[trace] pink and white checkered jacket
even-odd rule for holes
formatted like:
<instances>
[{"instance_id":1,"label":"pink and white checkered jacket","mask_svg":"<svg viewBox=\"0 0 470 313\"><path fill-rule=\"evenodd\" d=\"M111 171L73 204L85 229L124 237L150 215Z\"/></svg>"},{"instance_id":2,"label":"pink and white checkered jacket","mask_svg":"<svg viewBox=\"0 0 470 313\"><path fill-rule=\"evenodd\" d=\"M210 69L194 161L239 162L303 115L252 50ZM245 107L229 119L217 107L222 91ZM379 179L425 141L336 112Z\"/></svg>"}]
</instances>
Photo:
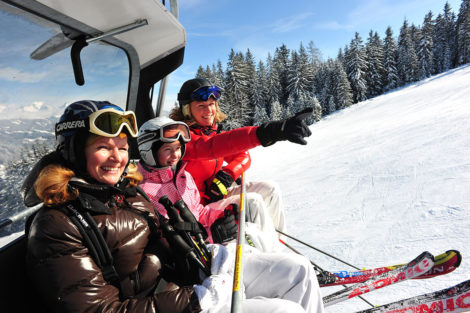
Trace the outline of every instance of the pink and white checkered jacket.
<instances>
[{"instance_id":1,"label":"pink and white checkered jacket","mask_svg":"<svg viewBox=\"0 0 470 313\"><path fill-rule=\"evenodd\" d=\"M139 163L138 168L143 177L143 181L140 183L140 187L144 190L151 200L155 208L159 213L168 218L166 211L163 205L158 202L161 197L167 196L172 203L182 199L197 219L206 229L209 235L208 240L212 243L212 237L210 233L210 225L218 218L223 216L224 208L213 208L200 204L200 195L193 178L190 173L185 170L185 162L176 174L171 167L160 169L152 169L149 171Z\"/></svg>"}]
</instances>

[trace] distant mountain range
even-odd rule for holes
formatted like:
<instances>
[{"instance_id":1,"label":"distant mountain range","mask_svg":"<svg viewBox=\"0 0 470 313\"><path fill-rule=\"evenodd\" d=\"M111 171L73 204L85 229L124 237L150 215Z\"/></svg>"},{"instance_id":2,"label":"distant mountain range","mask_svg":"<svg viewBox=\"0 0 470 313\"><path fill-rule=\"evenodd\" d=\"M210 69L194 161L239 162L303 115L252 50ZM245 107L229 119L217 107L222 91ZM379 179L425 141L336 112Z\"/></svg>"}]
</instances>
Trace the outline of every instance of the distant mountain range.
<instances>
[{"instance_id":1,"label":"distant mountain range","mask_svg":"<svg viewBox=\"0 0 470 313\"><path fill-rule=\"evenodd\" d=\"M35 143L40 142L45 142L53 146L54 144L54 126L57 120L57 116L52 116L48 118L28 119L0 119L0 164L5 164L18 158L23 150L28 149Z\"/></svg>"},{"instance_id":2,"label":"distant mountain range","mask_svg":"<svg viewBox=\"0 0 470 313\"><path fill-rule=\"evenodd\" d=\"M58 117L63 111L66 105L70 103L64 103L60 105L55 105L47 104L41 101L37 101L30 104L21 106L17 106L12 104L8 104L0 103L0 120L4 120L6 119L10 120L23 119L43 119L48 118L52 116Z\"/></svg>"}]
</instances>

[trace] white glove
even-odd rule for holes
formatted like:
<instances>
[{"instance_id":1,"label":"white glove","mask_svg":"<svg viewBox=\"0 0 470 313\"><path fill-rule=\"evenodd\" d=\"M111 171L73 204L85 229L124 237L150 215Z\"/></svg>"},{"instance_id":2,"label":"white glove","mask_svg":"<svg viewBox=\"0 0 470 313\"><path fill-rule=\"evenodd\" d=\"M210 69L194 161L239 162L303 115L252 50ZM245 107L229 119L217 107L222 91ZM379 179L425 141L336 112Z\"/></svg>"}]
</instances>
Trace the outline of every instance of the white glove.
<instances>
[{"instance_id":1,"label":"white glove","mask_svg":"<svg viewBox=\"0 0 470 313\"><path fill-rule=\"evenodd\" d=\"M194 291L198 297L202 312L206 313L210 313L227 312L230 310L233 279L232 275L224 274L218 275L212 275L203 280L202 285L194 285Z\"/></svg>"},{"instance_id":2,"label":"white glove","mask_svg":"<svg viewBox=\"0 0 470 313\"><path fill-rule=\"evenodd\" d=\"M235 253L236 243L230 243L225 246L224 245L216 244L209 245L209 249L211 252L212 257L211 260L211 271L212 275L228 274L232 277L234 272L235 258Z\"/></svg>"}]
</instances>

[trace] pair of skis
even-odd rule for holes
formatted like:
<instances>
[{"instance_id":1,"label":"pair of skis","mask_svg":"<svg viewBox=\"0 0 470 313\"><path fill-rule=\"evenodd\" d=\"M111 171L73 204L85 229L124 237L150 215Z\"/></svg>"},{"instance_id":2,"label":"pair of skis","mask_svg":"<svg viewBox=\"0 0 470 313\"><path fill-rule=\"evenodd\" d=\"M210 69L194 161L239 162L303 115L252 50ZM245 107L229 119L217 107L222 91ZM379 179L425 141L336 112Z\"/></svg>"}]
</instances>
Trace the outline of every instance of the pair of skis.
<instances>
[{"instance_id":1,"label":"pair of skis","mask_svg":"<svg viewBox=\"0 0 470 313\"><path fill-rule=\"evenodd\" d=\"M450 250L435 257L427 251L423 253L407 264L397 265L377 268L368 270L354 271L353 272L345 271L334 273L337 281L332 281L322 286L331 286L341 284L352 284L344 289L323 297L325 307L355 297L360 296L366 293L409 279L420 279L429 278L449 273L456 269L461 263L461 256L459 252L455 250ZM470 307L470 280L447 289L403 300L397 301L386 305L359 312L362 313L388 312L399 313L428 313L461 312L468 311Z\"/></svg>"},{"instance_id":2,"label":"pair of skis","mask_svg":"<svg viewBox=\"0 0 470 313\"><path fill-rule=\"evenodd\" d=\"M423 253L407 264L403 264L356 271L343 271L331 273L323 270L311 261L312 265L321 272L317 277L321 287L342 285L346 288L323 298L325 307L354 297L359 297L371 304L361 297L362 294L409 279L421 279L430 278L450 273L460 266L462 258L460 253L456 250L449 250L435 257L428 252ZM393 302L355 313L447 313L470 312L470 279L449 288ZM296 238L279 231L280 233L313 249L321 252L353 267L355 267L310 245ZM280 239L281 243L296 253L301 253Z\"/></svg>"}]
</instances>

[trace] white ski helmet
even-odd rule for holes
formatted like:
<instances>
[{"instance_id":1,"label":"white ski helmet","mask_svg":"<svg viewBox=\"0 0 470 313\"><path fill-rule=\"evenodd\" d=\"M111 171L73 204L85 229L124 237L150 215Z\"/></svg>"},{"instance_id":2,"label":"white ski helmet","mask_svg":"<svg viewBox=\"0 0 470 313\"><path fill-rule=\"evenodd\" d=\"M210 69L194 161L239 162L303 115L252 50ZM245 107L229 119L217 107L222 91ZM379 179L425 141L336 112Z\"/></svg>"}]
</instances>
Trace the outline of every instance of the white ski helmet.
<instances>
[{"instance_id":1,"label":"white ski helmet","mask_svg":"<svg viewBox=\"0 0 470 313\"><path fill-rule=\"evenodd\" d=\"M179 140L182 145L182 152L181 157L183 157L185 150L185 143L190 142L190 134L189 127L183 122L173 120L167 117L156 117L144 123L139 130L137 139L140 156L142 161L147 165L151 167L159 167L157 153L159 148L165 143L170 143Z\"/></svg>"}]
</instances>

